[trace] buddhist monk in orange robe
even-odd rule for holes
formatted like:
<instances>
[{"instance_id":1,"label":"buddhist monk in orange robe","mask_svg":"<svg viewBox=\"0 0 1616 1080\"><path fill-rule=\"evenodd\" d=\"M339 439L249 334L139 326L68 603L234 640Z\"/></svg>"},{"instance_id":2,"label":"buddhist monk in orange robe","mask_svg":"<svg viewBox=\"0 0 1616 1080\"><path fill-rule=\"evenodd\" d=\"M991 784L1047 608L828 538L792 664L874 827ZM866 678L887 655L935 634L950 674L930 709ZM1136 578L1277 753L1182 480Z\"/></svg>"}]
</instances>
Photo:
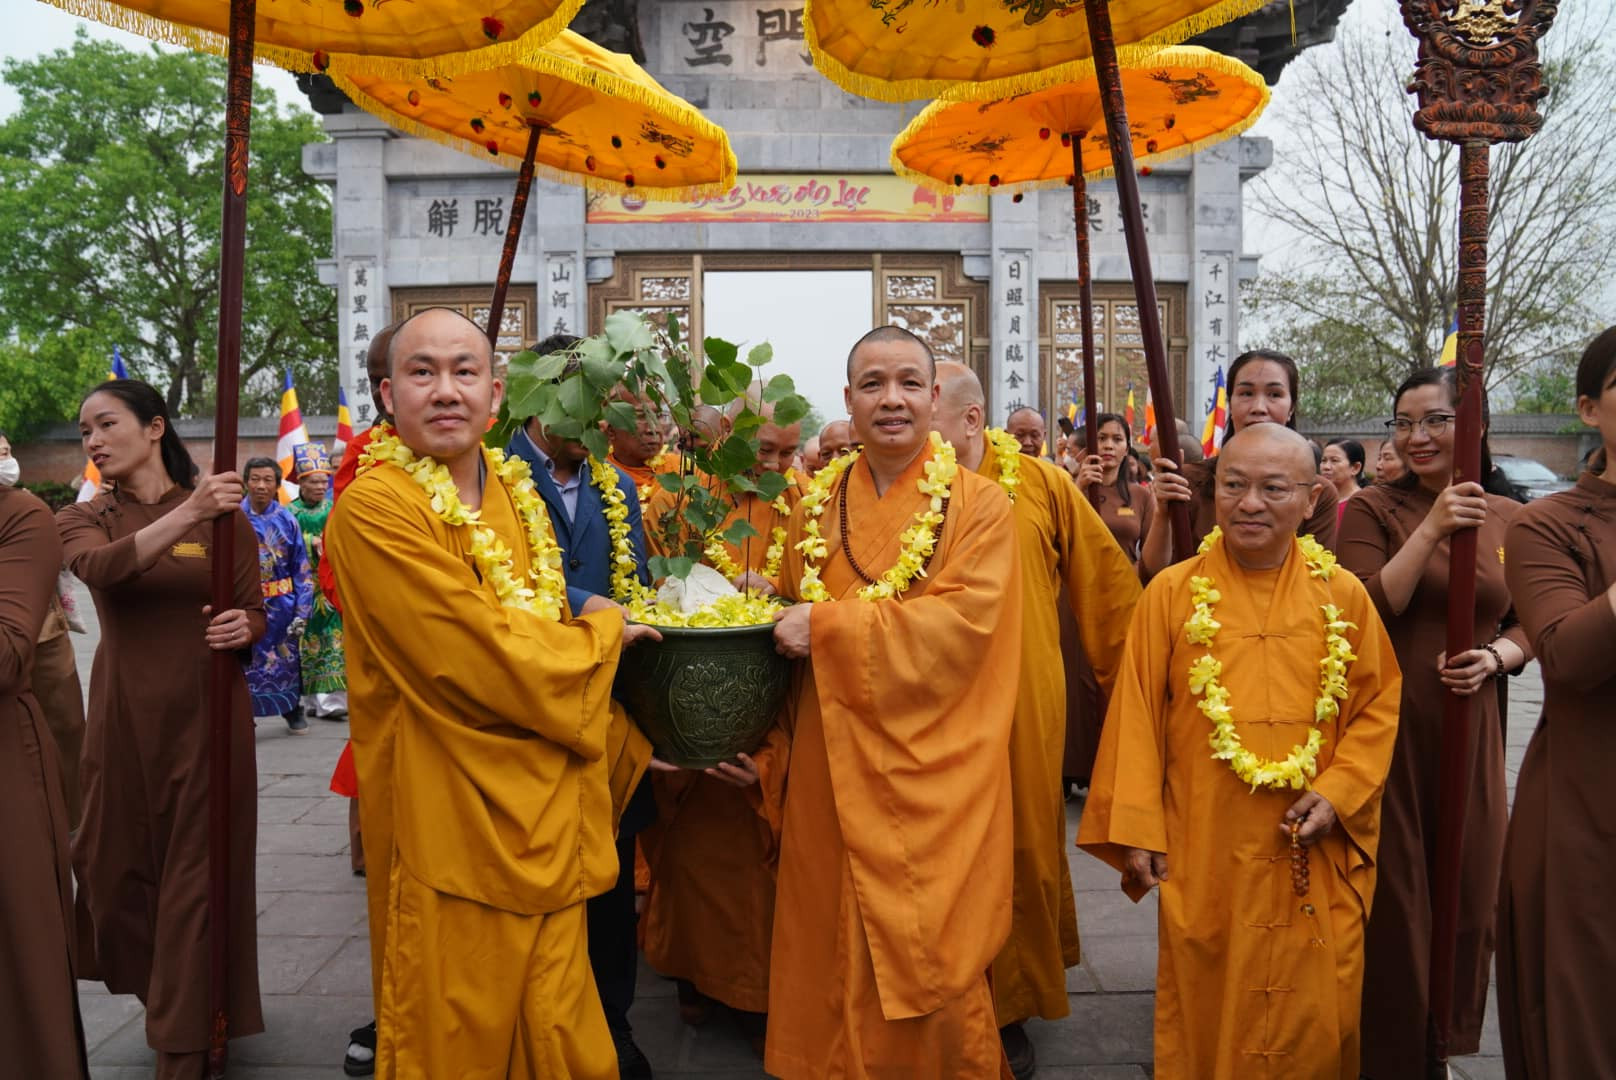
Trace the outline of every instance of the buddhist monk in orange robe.
<instances>
[{"instance_id":1,"label":"buddhist monk in orange robe","mask_svg":"<svg viewBox=\"0 0 1616 1080\"><path fill-rule=\"evenodd\" d=\"M349 486L327 526L346 620L355 764L360 778L378 1031L376 1077L477 1076L610 1078L618 1064L588 962L584 901L609 889L619 876L614 837L616 815L644 768L650 748L608 698L621 647L655 630L626 626L616 607L572 619L562 586L532 576L531 540L514 493L531 491L530 481L502 477L479 441L500 397L487 338L455 312L432 308L403 323L393 339L383 394L407 454L436 461L450 491L503 548L478 557L472 525L445 521L443 490L430 494L408 474L385 439L371 444L383 456ZM496 566L559 604L550 615L502 600Z\"/></svg>"},{"instance_id":2,"label":"buddhist monk in orange robe","mask_svg":"<svg viewBox=\"0 0 1616 1080\"><path fill-rule=\"evenodd\" d=\"M1018 1079L1035 1070L1034 1051L1021 1023L1033 1016L1058 1019L1069 1013L1065 969L1080 962L1076 915L1067 856L1065 805L1061 779L1065 734L1066 702L1057 607L1068 601L1075 614L1080 637L1103 692L1109 693L1120 660L1128 620L1140 593L1138 574L1102 519L1063 469L1021 451L1014 436L984 430L985 397L976 375L962 363L938 363L940 395L932 426L957 449L960 467L978 472L1003 486L1013 502L1013 530L1000 539L1019 547L1022 567L1022 666L1010 746L1014 831L1014 902L1010 937L992 965L993 992L1007 1057Z\"/></svg>"},{"instance_id":3,"label":"buddhist monk in orange robe","mask_svg":"<svg viewBox=\"0 0 1616 1080\"><path fill-rule=\"evenodd\" d=\"M670 466L663 453L662 431L655 408L649 401L635 398L625 390L619 390L614 397L637 407L638 421L635 431L627 431L612 427L607 432L610 449L608 461L630 476L643 507L658 488L656 476Z\"/></svg>"},{"instance_id":4,"label":"buddhist monk in orange robe","mask_svg":"<svg viewBox=\"0 0 1616 1080\"><path fill-rule=\"evenodd\" d=\"M814 600L812 566L830 598L795 604L776 623L777 649L803 661L787 716L793 737L785 793L770 979L771 1013L764 1067L783 1078L990 1078L1001 1074L1003 1059L987 972L1009 933L1012 903L1013 817L1009 748L1020 670L1022 626L1020 568L1009 499L993 480L958 466L944 498L921 491L951 454L929 431L937 394L933 361L924 343L899 327L882 327L861 339L850 354L847 399L864 453L832 483L817 517L823 554L802 552L812 491L794 512L782 575L782 593L795 600ZM866 600L857 595L869 582L911 563L920 569L893 598ZM932 528L915 525L927 508L943 515L930 556L921 555Z\"/></svg>"},{"instance_id":5,"label":"buddhist monk in orange robe","mask_svg":"<svg viewBox=\"0 0 1616 1080\"><path fill-rule=\"evenodd\" d=\"M788 744L782 729L770 733L767 754L741 756L740 767L760 772L763 797L718 775L680 770L656 772L652 780L658 803L658 821L640 835L651 874L643 921L643 946L647 961L660 974L676 979L682 1019L695 1026L707 1022L714 999L743 1014L742 1026L761 1053L764 1015L768 1009L769 955L773 921L777 847L766 807L778 807ZM726 565L718 568L740 586L770 594L776 591L790 510L801 496L792 485L775 501L747 493L731 497L732 510L715 532L722 533L735 522L745 520L757 535L737 545L722 541ZM759 458L756 472L786 473L800 443L800 424L774 425L772 405L755 406L770 419L758 428ZM682 538L688 529L662 527L663 519L676 511L674 494L658 487L647 510L649 546L654 555L681 554L665 545L670 536Z\"/></svg>"},{"instance_id":6,"label":"buddhist monk in orange robe","mask_svg":"<svg viewBox=\"0 0 1616 1080\"><path fill-rule=\"evenodd\" d=\"M1076 843L1123 872L1123 888L1135 901L1160 884L1159 958L1155 1019L1155 1075L1162 1080L1357 1080L1364 934L1375 884L1380 802L1396 738L1401 678L1389 638L1364 587L1320 549L1306 550L1294 534L1313 504L1316 466L1304 438L1278 425L1263 423L1233 436L1219 456L1215 507L1222 536L1199 555L1165 569L1149 584L1134 614ZM1295 786L1252 786L1209 745L1220 684L1240 747L1261 759L1282 762L1308 744L1317 713L1328 645L1327 604L1352 655L1317 726L1323 738L1311 779L1302 768L1288 770ZM1213 640L1192 639L1195 595L1209 586ZM1210 654L1222 667L1214 685L1201 685L1190 675ZM1295 867L1293 852L1307 852L1308 871Z\"/></svg>"}]
</instances>

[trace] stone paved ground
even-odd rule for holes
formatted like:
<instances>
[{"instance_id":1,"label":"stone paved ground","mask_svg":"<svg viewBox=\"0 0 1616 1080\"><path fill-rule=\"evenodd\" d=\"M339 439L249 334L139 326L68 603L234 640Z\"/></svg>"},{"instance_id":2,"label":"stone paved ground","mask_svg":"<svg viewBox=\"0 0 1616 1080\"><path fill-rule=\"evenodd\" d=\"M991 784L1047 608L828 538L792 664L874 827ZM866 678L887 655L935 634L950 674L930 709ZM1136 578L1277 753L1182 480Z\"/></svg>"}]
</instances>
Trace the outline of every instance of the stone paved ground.
<instances>
[{"instance_id":1,"label":"stone paved ground","mask_svg":"<svg viewBox=\"0 0 1616 1080\"><path fill-rule=\"evenodd\" d=\"M346 801L327 790L328 777L346 735L346 724L312 720L309 736L293 738L278 719L261 721L256 732L259 772L258 903L261 980L267 1032L231 1044L234 1080L311 1080L340 1076L347 1031L372 1017L363 882L348 872ZM1140 1080L1150 1074L1156 915L1155 895L1135 907L1117 889L1115 872L1074 850L1071 862L1085 959L1067 975L1072 1014L1061 1021L1030 1023L1045 1080ZM637 1039L663 1079L753 1080L765 1075L745 1040L723 1014L699 1031L685 1028L678 1018L672 983L642 967L639 996L631 1016ZM82 982L80 995L95 1080L147 1080L154 1059L145 1044L141 1007L132 997L108 995L100 984ZM1536 667L1512 684L1508 768L1511 792L1526 743L1542 702ZM1481 1056L1457 1060L1454 1073L1468 1080L1504 1080L1496 1024L1490 1015ZM94 634L78 638L80 672L89 672ZM1075 836L1080 805L1070 805L1067 825ZM94 622L87 596L81 606Z\"/></svg>"}]
</instances>

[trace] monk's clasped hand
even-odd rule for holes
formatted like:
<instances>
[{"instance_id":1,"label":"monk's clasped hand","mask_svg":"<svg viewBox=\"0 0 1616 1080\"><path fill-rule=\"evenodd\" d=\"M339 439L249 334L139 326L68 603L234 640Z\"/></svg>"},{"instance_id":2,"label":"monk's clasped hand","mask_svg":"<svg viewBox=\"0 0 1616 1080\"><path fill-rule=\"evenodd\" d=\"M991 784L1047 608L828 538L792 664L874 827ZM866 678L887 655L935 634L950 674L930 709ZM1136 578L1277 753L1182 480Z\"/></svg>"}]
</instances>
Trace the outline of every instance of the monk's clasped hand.
<instances>
[{"instance_id":1,"label":"monk's clasped hand","mask_svg":"<svg viewBox=\"0 0 1616 1080\"><path fill-rule=\"evenodd\" d=\"M777 653L795 659L809 658L811 645L810 620L812 603L794 605L776 613L774 636Z\"/></svg>"},{"instance_id":2,"label":"monk's clasped hand","mask_svg":"<svg viewBox=\"0 0 1616 1080\"><path fill-rule=\"evenodd\" d=\"M734 762L721 762L717 765L704 770L707 775L735 787L747 787L757 783L759 778L759 771L753 759L748 754L738 753Z\"/></svg>"},{"instance_id":3,"label":"monk's clasped hand","mask_svg":"<svg viewBox=\"0 0 1616 1080\"><path fill-rule=\"evenodd\" d=\"M1302 845L1310 845L1327 834L1334 826L1337 820L1333 805L1316 791L1308 791L1295 801L1286 812L1279 829L1284 836L1290 838L1293 825L1301 824L1296 837Z\"/></svg>"},{"instance_id":4,"label":"monk's clasped hand","mask_svg":"<svg viewBox=\"0 0 1616 1080\"><path fill-rule=\"evenodd\" d=\"M1148 890L1168 880L1168 862L1166 853L1149 851L1145 849L1130 848L1126 856L1124 874L1124 880L1132 879Z\"/></svg>"},{"instance_id":5,"label":"monk's clasped hand","mask_svg":"<svg viewBox=\"0 0 1616 1080\"><path fill-rule=\"evenodd\" d=\"M1451 663L1447 661L1445 653L1439 654L1438 664L1442 685L1462 696L1472 695L1490 679L1499 673L1499 663L1491 653L1484 649L1474 649L1458 654Z\"/></svg>"},{"instance_id":6,"label":"monk's clasped hand","mask_svg":"<svg viewBox=\"0 0 1616 1080\"><path fill-rule=\"evenodd\" d=\"M252 642L251 628L246 612L241 609L231 609L211 617L212 606L204 606L203 611L204 616L211 616L205 633L205 639L209 648L220 651L238 650L248 647Z\"/></svg>"}]
</instances>

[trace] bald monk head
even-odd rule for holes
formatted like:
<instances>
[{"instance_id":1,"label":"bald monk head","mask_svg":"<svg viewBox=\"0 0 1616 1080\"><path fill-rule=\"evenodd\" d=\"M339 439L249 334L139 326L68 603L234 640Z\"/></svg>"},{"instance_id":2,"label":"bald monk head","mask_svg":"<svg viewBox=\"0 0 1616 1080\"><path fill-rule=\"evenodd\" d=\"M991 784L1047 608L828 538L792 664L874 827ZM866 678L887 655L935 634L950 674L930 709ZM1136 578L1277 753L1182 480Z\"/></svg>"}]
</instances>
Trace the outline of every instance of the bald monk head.
<instances>
[{"instance_id":1,"label":"bald monk head","mask_svg":"<svg viewBox=\"0 0 1616 1080\"><path fill-rule=\"evenodd\" d=\"M1007 418L1005 430L1017 439L1022 453L1031 456L1040 456L1046 444L1047 429L1043 418L1038 411L1029 407L1015 409Z\"/></svg>"},{"instance_id":2,"label":"bald monk head","mask_svg":"<svg viewBox=\"0 0 1616 1080\"><path fill-rule=\"evenodd\" d=\"M726 429L725 418L722 412L714 406L706 405L698 405L691 409L691 429L687 436L691 443L688 449L708 449L723 438Z\"/></svg>"},{"instance_id":3,"label":"bald monk head","mask_svg":"<svg viewBox=\"0 0 1616 1080\"><path fill-rule=\"evenodd\" d=\"M637 418L636 430L626 431L608 425L607 432L612 456L621 464L632 467L644 467L662 451L662 434L656 405L649 398L637 398L625 388L619 387L613 394L614 399L635 407Z\"/></svg>"},{"instance_id":4,"label":"bald monk head","mask_svg":"<svg viewBox=\"0 0 1616 1080\"><path fill-rule=\"evenodd\" d=\"M1283 565L1290 552L1298 528L1312 511L1319 490L1316 461L1309 441L1291 429L1275 424L1251 424L1226 442L1217 458L1215 512L1228 550L1237 563L1248 569L1269 569Z\"/></svg>"},{"instance_id":5,"label":"bald monk head","mask_svg":"<svg viewBox=\"0 0 1616 1080\"><path fill-rule=\"evenodd\" d=\"M845 420L836 420L826 425L820 434L819 455L820 468L823 468L836 458L844 455L851 451L853 442L852 428L850 422Z\"/></svg>"},{"instance_id":6,"label":"bald monk head","mask_svg":"<svg viewBox=\"0 0 1616 1080\"><path fill-rule=\"evenodd\" d=\"M820 455L820 437L816 435L810 438L804 443L800 453L802 470L810 479L822 466Z\"/></svg>"},{"instance_id":7,"label":"bald monk head","mask_svg":"<svg viewBox=\"0 0 1616 1080\"><path fill-rule=\"evenodd\" d=\"M391 323L378 331L372 339L368 348L366 357L367 371L373 404L377 412L377 422L391 419L390 415L383 402L380 392L381 382L389 375L388 352L393 336L402 324L402 320Z\"/></svg>"},{"instance_id":8,"label":"bald monk head","mask_svg":"<svg viewBox=\"0 0 1616 1080\"><path fill-rule=\"evenodd\" d=\"M880 493L926 448L938 394L935 361L929 347L920 338L897 326L887 326L871 331L857 342L849 355L849 381L844 394L855 438L863 443L863 452Z\"/></svg>"},{"instance_id":9,"label":"bald monk head","mask_svg":"<svg viewBox=\"0 0 1616 1080\"><path fill-rule=\"evenodd\" d=\"M758 466L763 471L785 474L795 459L801 444L801 421L787 425L779 425L773 422L775 410L773 405L765 403L758 407L758 411L765 417L765 421L756 431L758 446Z\"/></svg>"},{"instance_id":10,"label":"bald monk head","mask_svg":"<svg viewBox=\"0 0 1616 1080\"><path fill-rule=\"evenodd\" d=\"M493 349L484 331L469 319L452 309L431 308L401 322L393 336L388 351L388 374L379 387L385 408L393 418L402 443L418 455L430 456L454 472L457 465L474 459L491 417L498 412L504 383L493 375Z\"/></svg>"},{"instance_id":11,"label":"bald monk head","mask_svg":"<svg viewBox=\"0 0 1616 1080\"><path fill-rule=\"evenodd\" d=\"M984 419L985 411L985 396L978 377L965 365L950 360L936 363L936 376L939 393L932 426L945 440L954 446L961 466L973 472L979 467L985 453Z\"/></svg>"}]
</instances>

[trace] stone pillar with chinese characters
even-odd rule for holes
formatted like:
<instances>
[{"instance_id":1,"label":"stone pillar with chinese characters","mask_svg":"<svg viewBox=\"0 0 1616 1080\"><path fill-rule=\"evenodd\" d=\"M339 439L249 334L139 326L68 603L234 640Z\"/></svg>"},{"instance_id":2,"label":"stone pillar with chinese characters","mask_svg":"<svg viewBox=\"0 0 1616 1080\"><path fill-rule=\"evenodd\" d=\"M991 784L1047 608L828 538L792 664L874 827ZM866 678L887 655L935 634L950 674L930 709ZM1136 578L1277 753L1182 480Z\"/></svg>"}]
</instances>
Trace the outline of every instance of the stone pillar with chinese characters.
<instances>
[{"instance_id":1,"label":"stone pillar with chinese characters","mask_svg":"<svg viewBox=\"0 0 1616 1080\"><path fill-rule=\"evenodd\" d=\"M1039 378L1037 339L1038 300L1036 252L1038 247L1036 202L1030 198L1018 203L1007 197L993 199L991 231L992 243L990 289L992 348L987 383L989 401L988 422L995 426L1003 425L1012 411L1029 406L1047 414Z\"/></svg>"},{"instance_id":2,"label":"stone pillar with chinese characters","mask_svg":"<svg viewBox=\"0 0 1616 1080\"><path fill-rule=\"evenodd\" d=\"M585 336L589 334L584 252L584 227L587 193L579 187L536 180L529 215L537 217L539 257L537 297L538 301L534 337L538 341L559 333Z\"/></svg>"},{"instance_id":3,"label":"stone pillar with chinese characters","mask_svg":"<svg viewBox=\"0 0 1616 1080\"><path fill-rule=\"evenodd\" d=\"M391 321L391 305L384 272L387 245L385 147L397 134L383 122L365 113L355 111L324 117L336 154L334 201L337 207L335 238L336 272L334 283L338 294L338 376L347 396L353 429L356 434L370 427L376 419L366 368L366 354L374 334Z\"/></svg>"},{"instance_id":4,"label":"stone pillar with chinese characters","mask_svg":"<svg viewBox=\"0 0 1616 1080\"><path fill-rule=\"evenodd\" d=\"M1219 144L1196 155L1190 181L1193 218L1190 305L1191 348L1188 367L1189 399L1181 407L1181 413L1198 439L1215 394L1215 377L1220 366L1226 375L1236 349L1239 308L1238 257L1242 246L1241 163L1241 140Z\"/></svg>"}]
</instances>

